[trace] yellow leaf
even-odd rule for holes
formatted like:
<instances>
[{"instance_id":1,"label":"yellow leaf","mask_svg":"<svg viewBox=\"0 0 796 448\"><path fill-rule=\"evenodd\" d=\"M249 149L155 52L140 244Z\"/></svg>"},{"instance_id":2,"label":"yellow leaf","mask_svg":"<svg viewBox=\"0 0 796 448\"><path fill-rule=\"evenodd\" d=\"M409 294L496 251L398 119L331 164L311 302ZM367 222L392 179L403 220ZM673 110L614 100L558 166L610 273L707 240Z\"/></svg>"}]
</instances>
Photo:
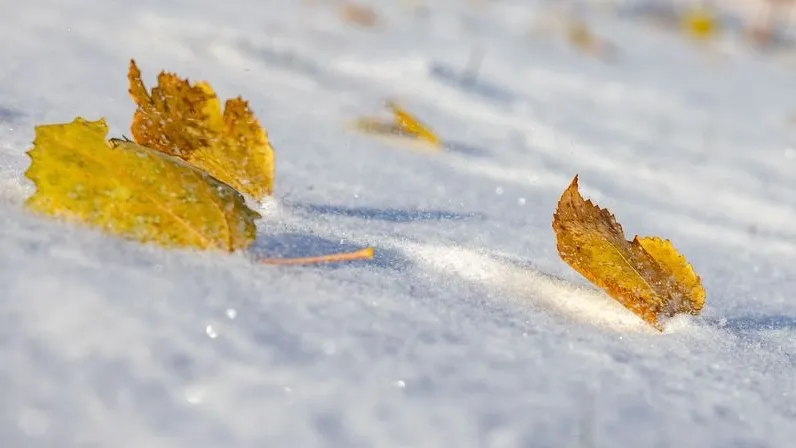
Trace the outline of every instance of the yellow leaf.
<instances>
[{"instance_id":1,"label":"yellow leaf","mask_svg":"<svg viewBox=\"0 0 796 448\"><path fill-rule=\"evenodd\" d=\"M574 21L569 23L567 30L567 36L571 44L580 49L587 52L593 52L596 44L596 39L595 37L589 28L585 23L578 21Z\"/></svg>"},{"instance_id":2,"label":"yellow leaf","mask_svg":"<svg viewBox=\"0 0 796 448\"><path fill-rule=\"evenodd\" d=\"M393 114L392 121L385 122L383 119L372 117L367 117L359 119L355 124L358 129L367 133L382 134L411 138L423 141L428 143L435 147L440 147L442 143L441 139L426 125L416 118L410 113L393 102L389 101L385 104Z\"/></svg>"},{"instance_id":3,"label":"yellow leaf","mask_svg":"<svg viewBox=\"0 0 796 448\"><path fill-rule=\"evenodd\" d=\"M133 119L131 130L135 142L180 158L255 199L260 200L272 193L275 167L274 152L265 130L261 127L245 100L239 97L227 100L223 112L219 100L211 87L205 82L191 84L171 73L161 72L158 78L158 85L148 93L135 62L131 59L128 77L130 85L129 92L137 106Z\"/></svg>"},{"instance_id":4,"label":"yellow leaf","mask_svg":"<svg viewBox=\"0 0 796 448\"><path fill-rule=\"evenodd\" d=\"M638 241L642 248L656 260L659 265L673 277L675 286L678 290L677 296L690 299L674 304L675 308L674 312L682 312L696 314L702 309L706 295L700 279L686 259L675 249L669 240L656 237L639 237Z\"/></svg>"},{"instance_id":5,"label":"yellow leaf","mask_svg":"<svg viewBox=\"0 0 796 448\"><path fill-rule=\"evenodd\" d=\"M702 8L693 8L685 13L683 20L683 27L687 34L698 39L707 39L711 37L715 34L717 28L714 16L709 9Z\"/></svg>"},{"instance_id":6,"label":"yellow leaf","mask_svg":"<svg viewBox=\"0 0 796 448\"><path fill-rule=\"evenodd\" d=\"M556 235L558 251L562 259L574 269L634 313L656 328L661 329L659 317L669 317L681 312L698 314L704 302L705 294L698 277L691 267L669 242L654 238L626 240L622 227L608 210L599 208L590 201L583 199L578 190L578 176L562 194L553 217L553 228Z\"/></svg>"},{"instance_id":7,"label":"yellow leaf","mask_svg":"<svg viewBox=\"0 0 796 448\"><path fill-rule=\"evenodd\" d=\"M616 56L617 47L606 40L594 34L587 23L579 20L569 20L566 24L566 36L569 43L581 52L606 60Z\"/></svg>"},{"instance_id":8,"label":"yellow leaf","mask_svg":"<svg viewBox=\"0 0 796 448\"><path fill-rule=\"evenodd\" d=\"M151 242L166 247L186 247L232 251L249 246L255 238L256 230L254 222L260 215L246 206L243 195L204 172L168 155L128 141L105 140L109 128L104 120L92 121L77 118L70 123L36 126L33 147L27 152L32 162L25 175L35 183L37 189L25 204L34 211L71 221L84 223L116 235L144 242Z\"/></svg>"}]
</instances>

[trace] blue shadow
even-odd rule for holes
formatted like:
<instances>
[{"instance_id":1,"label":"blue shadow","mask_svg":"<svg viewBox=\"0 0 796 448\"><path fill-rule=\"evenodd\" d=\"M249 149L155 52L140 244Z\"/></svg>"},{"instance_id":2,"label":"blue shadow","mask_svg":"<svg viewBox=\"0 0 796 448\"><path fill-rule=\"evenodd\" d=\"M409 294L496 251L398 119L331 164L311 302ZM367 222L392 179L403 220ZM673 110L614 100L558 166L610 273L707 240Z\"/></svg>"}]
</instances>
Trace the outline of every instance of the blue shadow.
<instances>
[{"instance_id":1,"label":"blue shadow","mask_svg":"<svg viewBox=\"0 0 796 448\"><path fill-rule=\"evenodd\" d=\"M12 123L25 116L24 114L19 110L0 105L0 122Z\"/></svg>"},{"instance_id":2,"label":"blue shadow","mask_svg":"<svg viewBox=\"0 0 796 448\"><path fill-rule=\"evenodd\" d=\"M316 78L323 74L324 70L313 60L297 53L287 50L272 48L255 44L245 39L242 39L237 42L237 47L243 52L272 66L277 66L281 68L302 73L311 77Z\"/></svg>"},{"instance_id":3,"label":"blue shadow","mask_svg":"<svg viewBox=\"0 0 796 448\"><path fill-rule=\"evenodd\" d=\"M490 152L483 148L466 143L453 141L443 141L443 148L448 151L457 153L468 156L475 157L488 157L490 154Z\"/></svg>"},{"instance_id":4,"label":"blue shadow","mask_svg":"<svg viewBox=\"0 0 796 448\"><path fill-rule=\"evenodd\" d=\"M387 209L368 207L352 207L316 204L292 204L295 208L313 213L337 216L358 218L368 220L377 220L398 223L403 223L421 221L459 221L471 219L485 219L485 215L480 213L461 213L449 211L431 210Z\"/></svg>"},{"instance_id":5,"label":"blue shadow","mask_svg":"<svg viewBox=\"0 0 796 448\"><path fill-rule=\"evenodd\" d=\"M721 326L732 331L751 331L774 330L796 330L796 317L777 315L769 316L750 316L727 319L726 323Z\"/></svg>"},{"instance_id":6,"label":"blue shadow","mask_svg":"<svg viewBox=\"0 0 796 448\"><path fill-rule=\"evenodd\" d=\"M516 97L512 92L497 85L483 80L476 77L464 74L446 65L435 63L430 66L430 77L450 86L462 90L462 91L488 100L506 105L510 104L514 101Z\"/></svg>"}]
</instances>

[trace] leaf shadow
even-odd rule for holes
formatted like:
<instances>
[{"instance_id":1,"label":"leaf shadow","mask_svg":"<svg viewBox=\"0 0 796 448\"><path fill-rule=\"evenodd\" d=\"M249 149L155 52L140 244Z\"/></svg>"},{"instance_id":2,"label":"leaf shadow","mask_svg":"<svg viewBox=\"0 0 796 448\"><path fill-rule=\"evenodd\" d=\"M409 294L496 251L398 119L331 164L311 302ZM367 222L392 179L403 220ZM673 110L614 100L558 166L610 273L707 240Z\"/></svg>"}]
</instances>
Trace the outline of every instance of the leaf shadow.
<instances>
[{"instance_id":1,"label":"leaf shadow","mask_svg":"<svg viewBox=\"0 0 796 448\"><path fill-rule=\"evenodd\" d=\"M723 320L717 323L722 327L734 332L758 331L771 330L796 330L796 317L792 316L776 315L769 315L765 316L745 316L727 319L725 323Z\"/></svg>"},{"instance_id":2,"label":"leaf shadow","mask_svg":"<svg viewBox=\"0 0 796 448\"><path fill-rule=\"evenodd\" d=\"M308 257L354 251L362 249L364 245L343 242L314 235L292 232L286 232L272 235L259 235L249 250L255 259L268 258L289 258ZM374 258L370 260L358 260L339 263L323 263L315 266L327 268L335 268L344 265L348 267L353 266L359 267L374 266L381 268L402 271L411 264L409 260L393 249L375 247Z\"/></svg>"},{"instance_id":3,"label":"leaf shadow","mask_svg":"<svg viewBox=\"0 0 796 448\"><path fill-rule=\"evenodd\" d=\"M294 51L258 44L252 41L245 39L241 39L236 42L237 48L253 58L269 65L304 74L316 79L322 75L325 71L314 60Z\"/></svg>"},{"instance_id":4,"label":"leaf shadow","mask_svg":"<svg viewBox=\"0 0 796 448\"><path fill-rule=\"evenodd\" d=\"M487 157L491 155L491 152L482 147L463 142L447 140L443 142L443 148L447 151L473 157Z\"/></svg>"},{"instance_id":5,"label":"leaf shadow","mask_svg":"<svg viewBox=\"0 0 796 448\"><path fill-rule=\"evenodd\" d=\"M401 209L378 208L372 207L353 207L319 204L300 204L291 204L297 209L317 214L357 218L367 220L376 220L397 223L404 223L422 221L461 221L471 219L486 219L485 215L477 212L463 213L443 210Z\"/></svg>"},{"instance_id":6,"label":"leaf shadow","mask_svg":"<svg viewBox=\"0 0 796 448\"><path fill-rule=\"evenodd\" d=\"M512 92L495 84L455 69L447 65L439 63L432 63L429 74L431 78L458 89L466 93L501 104L508 105L514 102L516 97Z\"/></svg>"},{"instance_id":7,"label":"leaf shadow","mask_svg":"<svg viewBox=\"0 0 796 448\"><path fill-rule=\"evenodd\" d=\"M25 115L22 111L12 108L6 106L0 105L0 122L13 123L24 117Z\"/></svg>"}]
</instances>

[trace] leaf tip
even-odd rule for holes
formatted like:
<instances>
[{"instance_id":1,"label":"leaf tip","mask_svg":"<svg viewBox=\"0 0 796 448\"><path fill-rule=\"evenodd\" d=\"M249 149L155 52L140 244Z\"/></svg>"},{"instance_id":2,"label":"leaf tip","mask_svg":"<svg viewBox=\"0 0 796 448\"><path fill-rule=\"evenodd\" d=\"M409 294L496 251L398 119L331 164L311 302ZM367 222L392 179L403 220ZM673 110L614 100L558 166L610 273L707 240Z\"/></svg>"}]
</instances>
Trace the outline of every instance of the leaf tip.
<instances>
[{"instance_id":1,"label":"leaf tip","mask_svg":"<svg viewBox=\"0 0 796 448\"><path fill-rule=\"evenodd\" d=\"M558 216L562 211L564 204L567 199L571 200L572 197L578 197L582 202L583 198L579 195L578 173L573 178L569 185L563 192L560 197L553 215L553 224L555 228L556 222L559 216Z\"/></svg>"},{"instance_id":2,"label":"leaf tip","mask_svg":"<svg viewBox=\"0 0 796 448\"><path fill-rule=\"evenodd\" d=\"M128 92L138 108L140 108L144 100L148 98L148 93L141 77L141 72L133 58L131 58L129 63L128 76L128 84L129 82Z\"/></svg>"},{"instance_id":3,"label":"leaf tip","mask_svg":"<svg viewBox=\"0 0 796 448\"><path fill-rule=\"evenodd\" d=\"M565 191L565 194L570 194L574 192L577 193L579 192L579 174L576 174L571 181L569 185Z\"/></svg>"},{"instance_id":4,"label":"leaf tip","mask_svg":"<svg viewBox=\"0 0 796 448\"><path fill-rule=\"evenodd\" d=\"M375 254L375 250L374 248L369 246L362 250L363 258L369 260L373 258Z\"/></svg>"},{"instance_id":5,"label":"leaf tip","mask_svg":"<svg viewBox=\"0 0 796 448\"><path fill-rule=\"evenodd\" d=\"M128 79L132 80L135 79L140 79L141 73L134 59L132 58L131 58L128 65Z\"/></svg>"}]
</instances>

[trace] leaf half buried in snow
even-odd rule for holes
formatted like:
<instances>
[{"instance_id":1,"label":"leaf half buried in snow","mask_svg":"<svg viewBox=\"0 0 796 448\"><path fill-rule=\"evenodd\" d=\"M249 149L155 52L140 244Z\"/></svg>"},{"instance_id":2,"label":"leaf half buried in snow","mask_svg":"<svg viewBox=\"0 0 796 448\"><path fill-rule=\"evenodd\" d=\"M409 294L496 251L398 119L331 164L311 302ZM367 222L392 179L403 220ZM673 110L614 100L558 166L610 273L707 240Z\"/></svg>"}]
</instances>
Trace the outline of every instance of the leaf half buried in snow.
<instances>
[{"instance_id":1,"label":"leaf half buried in snow","mask_svg":"<svg viewBox=\"0 0 796 448\"><path fill-rule=\"evenodd\" d=\"M377 117L365 117L361 118L354 123L355 127L362 132L392 136L404 137L422 141L438 148L442 144L441 140L430 128L408 112L393 102L388 101L384 104L392 113L392 120L388 121Z\"/></svg>"},{"instance_id":2,"label":"leaf half buried in snow","mask_svg":"<svg viewBox=\"0 0 796 448\"><path fill-rule=\"evenodd\" d=\"M563 193L553 216L553 228L556 235L558 251L562 259L574 269L637 315L656 328L661 330L660 317L670 317L678 313L698 314L702 309L705 298L705 292L698 277L682 255L677 252L668 240L635 237L632 241L627 241L621 226L609 211L598 207L588 200L584 200L578 190L578 178L576 175L571 184Z\"/></svg>"},{"instance_id":3,"label":"leaf half buried in snow","mask_svg":"<svg viewBox=\"0 0 796 448\"><path fill-rule=\"evenodd\" d=\"M128 76L130 85L129 92L137 106L131 127L131 132L136 143L176 156L199 168L256 200L260 200L273 192L274 173L275 169L274 152L265 130L260 125L245 100L239 97L227 100L222 113L220 101L208 83L202 82L192 84L172 73L163 72L159 73L157 86L148 93L141 77L141 72L131 59Z\"/></svg>"},{"instance_id":4,"label":"leaf half buried in snow","mask_svg":"<svg viewBox=\"0 0 796 448\"><path fill-rule=\"evenodd\" d=\"M249 246L255 238L256 230L254 222L260 215L246 206L243 195L204 172L168 155L128 141L105 140L109 128L104 120L92 121L77 118L70 123L36 126L33 148L27 152L32 162L25 175L35 183L37 189L25 204L34 211L71 221L81 222L116 235L144 242L151 242L166 247L187 247L232 251Z\"/></svg>"}]
</instances>

